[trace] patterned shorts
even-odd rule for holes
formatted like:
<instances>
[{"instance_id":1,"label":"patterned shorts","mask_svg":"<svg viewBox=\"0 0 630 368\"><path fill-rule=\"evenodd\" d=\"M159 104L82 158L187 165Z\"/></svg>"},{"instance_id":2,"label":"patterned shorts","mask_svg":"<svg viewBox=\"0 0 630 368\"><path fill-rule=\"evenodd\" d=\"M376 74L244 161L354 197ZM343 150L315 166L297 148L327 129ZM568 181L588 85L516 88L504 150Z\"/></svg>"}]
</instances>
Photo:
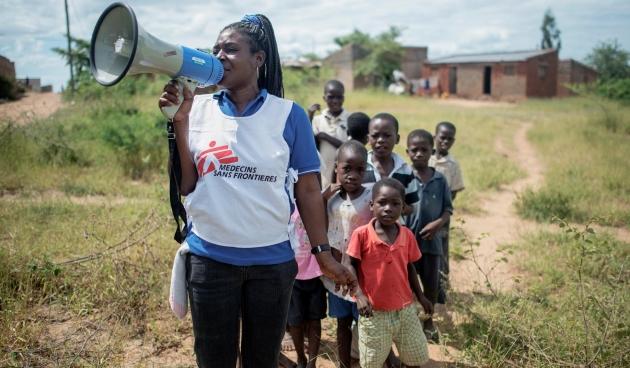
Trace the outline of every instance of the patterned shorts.
<instances>
[{"instance_id":1,"label":"patterned shorts","mask_svg":"<svg viewBox=\"0 0 630 368\"><path fill-rule=\"evenodd\" d=\"M359 333L359 340L360 362L362 368L382 368L390 350L393 342L397 347L402 363L409 366L418 366L427 362L429 358L426 338L424 334L422 324L417 315L417 309L413 304L400 310L394 311L374 311L373 316L368 318L360 316L358 325Z\"/></svg>"}]
</instances>

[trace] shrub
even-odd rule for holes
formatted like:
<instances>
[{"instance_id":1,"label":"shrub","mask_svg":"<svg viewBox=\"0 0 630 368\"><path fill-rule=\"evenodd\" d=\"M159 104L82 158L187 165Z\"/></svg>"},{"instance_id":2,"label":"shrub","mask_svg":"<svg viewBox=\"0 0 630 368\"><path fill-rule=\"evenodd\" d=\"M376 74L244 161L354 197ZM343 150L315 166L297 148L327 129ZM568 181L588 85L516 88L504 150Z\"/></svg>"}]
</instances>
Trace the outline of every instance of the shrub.
<instances>
[{"instance_id":1,"label":"shrub","mask_svg":"<svg viewBox=\"0 0 630 368\"><path fill-rule=\"evenodd\" d=\"M0 75L0 99L16 100L18 97L18 88L15 82Z\"/></svg>"},{"instance_id":2,"label":"shrub","mask_svg":"<svg viewBox=\"0 0 630 368\"><path fill-rule=\"evenodd\" d=\"M125 171L131 178L136 179L146 178L148 174L165 166L167 151L167 146L164 131L164 119L152 114L140 113L134 109L120 111L116 110L108 112L98 124L101 131L101 139L117 152L118 161L123 167Z\"/></svg>"},{"instance_id":3,"label":"shrub","mask_svg":"<svg viewBox=\"0 0 630 368\"><path fill-rule=\"evenodd\" d=\"M536 192L530 189L523 192L518 198L516 205L518 213L524 218L533 219L541 222L546 221L550 221L553 217L570 218L574 219L581 218L576 212L573 206L571 197L567 194L556 190L552 188L545 188Z\"/></svg>"}]
</instances>

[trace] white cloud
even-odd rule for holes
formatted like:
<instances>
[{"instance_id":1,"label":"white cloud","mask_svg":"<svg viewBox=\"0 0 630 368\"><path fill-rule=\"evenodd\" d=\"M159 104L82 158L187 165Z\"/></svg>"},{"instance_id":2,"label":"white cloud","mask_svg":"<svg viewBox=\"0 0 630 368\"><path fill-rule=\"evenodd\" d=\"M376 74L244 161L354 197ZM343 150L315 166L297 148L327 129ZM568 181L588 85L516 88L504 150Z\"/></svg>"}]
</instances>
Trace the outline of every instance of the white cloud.
<instances>
[{"instance_id":1,"label":"white cloud","mask_svg":"<svg viewBox=\"0 0 630 368\"><path fill-rule=\"evenodd\" d=\"M582 59L598 41L617 38L625 48L630 47L630 2L623 0L598 1L592 0L507 0L499 2L490 2L483 0L326 0L315 2L308 0L285 0L203 1L127 0L133 8L142 27L165 41L196 47L210 47L221 28L248 13L264 13L271 19L275 29L281 56L293 56L313 51L322 56L336 48L332 38L351 32L355 28L373 35L386 30L392 25L404 28L401 42L406 45L428 46L430 59L456 53L529 49L538 46L540 35L540 25L544 11L551 6L562 34L563 49L560 56ZM43 83L53 83L57 90L68 78L68 71L60 57L49 50L53 47L66 47L63 2L58 0L2 0L0 15L0 53L15 61L19 76L40 76ZM68 0L72 35L89 40L97 19L108 3L100 0Z\"/></svg>"}]
</instances>

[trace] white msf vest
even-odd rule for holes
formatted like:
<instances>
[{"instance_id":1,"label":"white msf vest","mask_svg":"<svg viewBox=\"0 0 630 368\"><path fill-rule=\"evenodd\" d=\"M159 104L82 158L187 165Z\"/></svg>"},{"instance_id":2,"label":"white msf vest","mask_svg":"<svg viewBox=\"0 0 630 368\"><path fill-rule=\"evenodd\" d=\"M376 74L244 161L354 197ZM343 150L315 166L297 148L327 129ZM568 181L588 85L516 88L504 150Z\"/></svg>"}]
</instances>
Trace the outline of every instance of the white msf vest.
<instances>
[{"instance_id":1,"label":"white msf vest","mask_svg":"<svg viewBox=\"0 0 630 368\"><path fill-rule=\"evenodd\" d=\"M195 96L189 120L189 146L197 169L198 179L195 189L184 201L192 231L201 238L213 244L244 248L252 248L277 244L289 240L288 229L290 214L290 202L286 186L290 149L283 136L285 127L293 102L268 94L263 104L257 112L250 116L242 117L232 117L225 115L212 95Z\"/></svg>"}]
</instances>

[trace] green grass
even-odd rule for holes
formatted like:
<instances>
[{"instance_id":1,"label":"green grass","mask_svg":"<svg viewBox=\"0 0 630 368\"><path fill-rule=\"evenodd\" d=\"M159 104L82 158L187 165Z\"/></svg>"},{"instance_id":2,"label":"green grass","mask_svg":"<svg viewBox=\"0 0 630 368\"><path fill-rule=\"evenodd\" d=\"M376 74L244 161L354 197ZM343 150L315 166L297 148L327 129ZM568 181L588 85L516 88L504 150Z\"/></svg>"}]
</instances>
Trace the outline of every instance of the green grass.
<instances>
[{"instance_id":1,"label":"green grass","mask_svg":"<svg viewBox=\"0 0 630 368\"><path fill-rule=\"evenodd\" d=\"M628 293L630 249L629 244L620 242L607 235L584 233L586 241L582 238L576 239L575 233L543 232L527 236L515 247L528 256L520 257L520 266L530 274L521 291L484 297L480 296L459 301L459 306L470 319L455 332L464 344L464 358L475 366L496 367L511 366L528 367L584 366L603 367L624 367L629 365L627 350L630 343L630 297Z\"/></svg>"},{"instance_id":2,"label":"green grass","mask_svg":"<svg viewBox=\"0 0 630 368\"><path fill-rule=\"evenodd\" d=\"M121 366L130 339L140 339L156 353L177 345L190 333L190 321L180 322L169 315L166 298L172 258L177 245L172 239L173 225L169 210L166 172L166 140L156 100L164 80L137 79L109 89L88 85L73 103L50 118L25 126L0 125L0 254L0 366ZM494 150L498 140L507 148L521 120L535 123L529 136L539 149L547 169L547 180L542 190L523 195L523 208L542 221L563 211L572 219L587 219L593 210L599 215L610 215L610 224L627 224L629 171L623 137L598 120L601 109L585 100L533 101L515 107L505 106L474 108L443 104L433 100L391 95L369 90L346 93L346 109L353 111L363 111L371 115L384 111L395 114L401 123L401 141L395 150L404 157L405 136L413 129L422 128L432 131L437 121L450 120L459 128L453 154L461 164L467 189L455 201L456 211L477 212L479 195L524 176L518 165ZM486 309L493 313L521 313L513 297L505 297L508 308L483 299L470 305L481 324L469 328L476 341L484 341L473 330L490 332L491 323L483 317ZM302 77L312 81L323 76L299 76L288 74L287 97L297 99L305 108L321 99L321 85L299 83ZM549 299L558 290L570 289L561 269L544 265L544 286L530 285L533 294ZM470 344L469 359L485 363L500 356L489 354L481 345ZM565 253L544 254L534 247L528 240L526 250L564 263ZM70 326L72 331L55 338L54 327ZM90 255L96 258L75 263L63 262ZM596 148L583 157L579 153L590 144ZM512 314L509 323L525 322ZM608 175L591 175L594 167ZM625 117L628 110L620 109L617 114ZM525 305L538 314L543 310ZM530 295L518 303L530 303Z\"/></svg>"},{"instance_id":3,"label":"green grass","mask_svg":"<svg viewBox=\"0 0 630 368\"><path fill-rule=\"evenodd\" d=\"M602 218L602 223L614 226L630 226L630 159L630 129L630 107L614 103L576 98L559 101L531 101L520 106L519 111L531 113L530 119L537 125L529 133L529 137L538 150L538 154L545 167L545 185L537 192L528 192L523 195L517 207L521 216L547 222L554 216L560 216L575 222L583 222L592 217ZM617 128L611 128L611 124Z\"/></svg>"}]
</instances>

